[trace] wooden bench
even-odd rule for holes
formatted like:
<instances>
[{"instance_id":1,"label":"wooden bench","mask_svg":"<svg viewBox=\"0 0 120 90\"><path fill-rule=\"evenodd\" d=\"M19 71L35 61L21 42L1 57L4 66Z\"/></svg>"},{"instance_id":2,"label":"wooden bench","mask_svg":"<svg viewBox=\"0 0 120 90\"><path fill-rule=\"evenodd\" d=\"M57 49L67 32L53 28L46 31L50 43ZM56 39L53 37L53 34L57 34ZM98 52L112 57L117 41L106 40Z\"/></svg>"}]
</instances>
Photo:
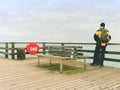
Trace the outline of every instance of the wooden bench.
<instances>
[{"instance_id":1,"label":"wooden bench","mask_svg":"<svg viewBox=\"0 0 120 90\"><path fill-rule=\"evenodd\" d=\"M60 60L60 72L64 71L63 70L63 60L69 59L68 60L85 59L84 60L84 67L86 70L86 62L87 56L84 56L83 53L82 54L79 50L83 48L80 46L46 46L46 54L42 55L44 54L40 55L42 54L38 55L37 54L38 60L38 66L40 66L40 57L43 56L49 57L50 61L50 65L51 64L52 58L59 58Z\"/></svg>"}]
</instances>

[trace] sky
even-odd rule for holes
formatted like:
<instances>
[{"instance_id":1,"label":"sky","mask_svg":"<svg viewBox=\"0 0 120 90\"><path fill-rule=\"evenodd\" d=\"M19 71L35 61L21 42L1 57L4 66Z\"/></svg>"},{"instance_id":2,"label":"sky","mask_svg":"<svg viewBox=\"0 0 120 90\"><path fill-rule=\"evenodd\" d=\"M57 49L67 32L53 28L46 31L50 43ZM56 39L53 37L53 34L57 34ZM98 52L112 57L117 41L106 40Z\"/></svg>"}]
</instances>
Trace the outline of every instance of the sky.
<instances>
[{"instance_id":1,"label":"sky","mask_svg":"<svg viewBox=\"0 0 120 90\"><path fill-rule=\"evenodd\" d=\"M106 28L110 31L112 38L110 42L112 43L115 42L120 43L119 39L120 37L120 0L0 0L0 42L20 42L27 41L34 42L32 41L39 42L95 42L93 36L96 31L99 27L100 23L103 22L106 24Z\"/></svg>"}]
</instances>

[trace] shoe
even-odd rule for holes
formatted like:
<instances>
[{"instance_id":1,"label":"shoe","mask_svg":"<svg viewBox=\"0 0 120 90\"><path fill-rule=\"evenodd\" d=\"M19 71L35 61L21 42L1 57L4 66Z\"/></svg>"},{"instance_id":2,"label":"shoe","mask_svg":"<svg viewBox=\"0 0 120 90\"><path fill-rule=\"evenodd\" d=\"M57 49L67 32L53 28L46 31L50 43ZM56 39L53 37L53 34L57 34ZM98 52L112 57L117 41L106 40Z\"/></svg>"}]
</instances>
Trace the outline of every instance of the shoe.
<instances>
[{"instance_id":1,"label":"shoe","mask_svg":"<svg viewBox=\"0 0 120 90\"><path fill-rule=\"evenodd\" d=\"M96 64L90 63L92 64L89 65L96 66L98 65Z\"/></svg>"},{"instance_id":2,"label":"shoe","mask_svg":"<svg viewBox=\"0 0 120 90\"><path fill-rule=\"evenodd\" d=\"M104 67L104 65L99 65L100 67Z\"/></svg>"}]
</instances>

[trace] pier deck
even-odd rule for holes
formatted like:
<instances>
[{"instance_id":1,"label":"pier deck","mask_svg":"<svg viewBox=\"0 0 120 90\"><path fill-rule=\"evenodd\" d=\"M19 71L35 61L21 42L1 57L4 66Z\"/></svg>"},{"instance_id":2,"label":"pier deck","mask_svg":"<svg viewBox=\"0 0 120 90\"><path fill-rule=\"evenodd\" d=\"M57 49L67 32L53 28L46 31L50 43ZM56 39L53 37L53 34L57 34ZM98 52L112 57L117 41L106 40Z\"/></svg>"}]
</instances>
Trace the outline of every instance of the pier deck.
<instances>
[{"instance_id":1,"label":"pier deck","mask_svg":"<svg viewBox=\"0 0 120 90\"><path fill-rule=\"evenodd\" d=\"M38 68L37 65L37 59L21 60L11 60L3 58L0 58L0 90L120 90L120 68L103 67L103 68L87 66L89 68L96 68L91 71L88 71L83 73L79 73L71 75L67 75L63 74L50 72L51 71L42 68ZM46 60L42 60L43 63Z\"/></svg>"}]
</instances>

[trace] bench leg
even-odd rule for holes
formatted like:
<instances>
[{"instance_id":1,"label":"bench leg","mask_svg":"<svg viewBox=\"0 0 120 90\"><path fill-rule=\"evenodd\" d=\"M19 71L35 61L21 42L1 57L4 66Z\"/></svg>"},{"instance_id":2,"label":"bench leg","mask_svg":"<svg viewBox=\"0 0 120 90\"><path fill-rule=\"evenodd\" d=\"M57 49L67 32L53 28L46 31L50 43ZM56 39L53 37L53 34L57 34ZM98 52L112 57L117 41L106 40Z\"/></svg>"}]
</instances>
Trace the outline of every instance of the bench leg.
<instances>
[{"instance_id":1,"label":"bench leg","mask_svg":"<svg viewBox=\"0 0 120 90\"><path fill-rule=\"evenodd\" d=\"M50 62L49 62L51 66L52 56L50 54Z\"/></svg>"},{"instance_id":2,"label":"bench leg","mask_svg":"<svg viewBox=\"0 0 120 90\"><path fill-rule=\"evenodd\" d=\"M63 72L63 60L61 58L60 63L60 72Z\"/></svg>"},{"instance_id":3,"label":"bench leg","mask_svg":"<svg viewBox=\"0 0 120 90\"><path fill-rule=\"evenodd\" d=\"M40 66L40 56L38 56L38 66Z\"/></svg>"},{"instance_id":4,"label":"bench leg","mask_svg":"<svg viewBox=\"0 0 120 90\"><path fill-rule=\"evenodd\" d=\"M86 69L86 58L84 58L84 69Z\"/></svg>"}]
</instances>

